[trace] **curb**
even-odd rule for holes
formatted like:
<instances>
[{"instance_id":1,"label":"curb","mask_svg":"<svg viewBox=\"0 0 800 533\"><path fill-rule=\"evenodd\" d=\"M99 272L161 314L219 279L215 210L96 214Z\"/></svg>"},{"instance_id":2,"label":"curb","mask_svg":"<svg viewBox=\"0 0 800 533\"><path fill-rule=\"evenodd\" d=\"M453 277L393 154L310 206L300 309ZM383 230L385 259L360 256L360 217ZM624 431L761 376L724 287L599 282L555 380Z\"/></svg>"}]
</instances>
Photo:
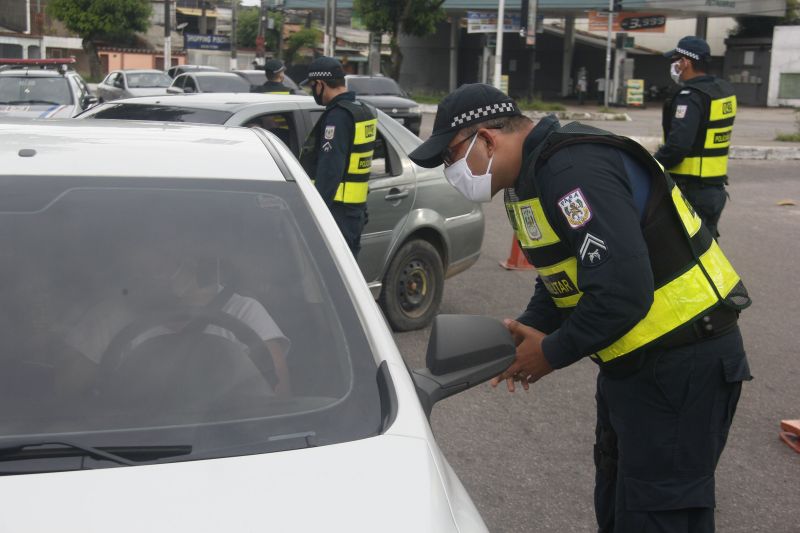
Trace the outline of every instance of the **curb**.
<instances>
[{"instance_id":1,"label":"curb","mask_svg":"<svg viewBox=\"0 0 800 533\"><path fill-rule=\"evenodd\" d=\"M609 113L587 112L555 111L523 111L528 117L535 119L540 119L550 115L555 115L561 120L582 120L605 121L632 121L631 117L626 113ZM420 109L422 113L436 114L438 106L433 104L420 104Z\"/></svg>"},{"instance_id":2,"label":"curb","mask_svg":"<svg viewBox=\"0 0 800 533\"><path fill-rule=\"evenodd\" d=\"M773 160L777 161L800 160L800 146L741 146L735 145L730 147L729 155L729 159L738 160ZM630 138L638 142L653 154L656 151L661 141L660 137L641 137L631 136Z\"/></svg>"}]
</instances>

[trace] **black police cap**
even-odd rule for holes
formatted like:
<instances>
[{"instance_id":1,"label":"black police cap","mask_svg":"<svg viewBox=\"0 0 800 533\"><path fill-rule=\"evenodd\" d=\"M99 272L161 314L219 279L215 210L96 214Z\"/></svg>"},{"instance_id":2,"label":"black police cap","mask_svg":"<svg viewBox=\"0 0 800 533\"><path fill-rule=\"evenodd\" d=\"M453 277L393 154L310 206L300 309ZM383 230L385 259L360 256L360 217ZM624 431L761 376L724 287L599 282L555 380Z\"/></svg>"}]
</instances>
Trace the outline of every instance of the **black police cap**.
<instances>
[{"instance_id":1,"label":"black police cap","mask_svg":"<svg viewBox=\"0 0 800 533\"><path fill-rule=\"evenodd\" d=\"M277 59L270 59L265 62L264 67L265 72L269 74L277 74L287 69L284 64L281 60Z\"/></svg>"},{"instance_id":2,"label":"black police cap","mask_svg":"<svg viewBox=\"0 0 800 533\"><path fill-rule=\"evenodd\" d=\"M708 60L711 56L710 47L706 41L696 36L684 36L678 43L675 49L669 51L664 53L664 57L671 58L678 56L684 56L696 60Z\"/></svg>"},{"instance_id":3,"label":"black police cap","mask_svg":"<svg viewBox=\"0 0 800 533\"><path fill-rule=\"evenodd\" d=\"M315 59L309 64L309 68L307 78L301 82L302 86L313 80L323 80L340 79L345 77L345 72L340 62L335 58L326 56L322 56Z\"/></svg>"},{"instance_id":4,"label":"black police cap","mask_svg":"<svg viewBox=\"0 0 800 533\"><path fill-rule=\"evenodd\" d=\"M501 91L490 85L476 83L463 85L445 97L438 106L433 128L432 135L423 143L411 152L409 156L415 163L423 167L431 168L442 164L442 153L457 133L462 128L478 123L500 117L522 115L515 101Z\"/></svg>"}]
</instances>

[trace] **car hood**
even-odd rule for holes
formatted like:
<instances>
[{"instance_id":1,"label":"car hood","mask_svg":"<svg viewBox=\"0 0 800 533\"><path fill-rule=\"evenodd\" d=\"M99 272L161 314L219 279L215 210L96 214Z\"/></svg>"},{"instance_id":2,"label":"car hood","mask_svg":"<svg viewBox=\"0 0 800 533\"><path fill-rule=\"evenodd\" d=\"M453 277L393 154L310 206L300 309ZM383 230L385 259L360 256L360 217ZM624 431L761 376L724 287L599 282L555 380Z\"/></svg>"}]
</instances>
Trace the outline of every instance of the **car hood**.
<instances>
[{"instance_id":1,"label":"car hood","mask_svg":"<svg viewBox=\"0 0 800 533\"><path fill-rule=\"evenodd\" d=\"M147 96L151 96L164 95L168 94L167 92L167 88L160 88L153 87L149 88L130 88L126 90L132 97Z\"/></svg>"},{"instance_id":2,"label":"car hood","mask_svg":"<svg viewBox=\"0 0 800 533\"><path fill-rule=\"evenodd\" d=\"M75 105L70 105L37 104L33 105L0 105L0 117L5 118L71 118L75 113Z\"/></svg>"},{"instance_id":3,"label":"car hood","mask_svg":"<svg viewBox=\"0 0 800 533\"><path fill-rule=\"evenodd\" d=\"M0 501L4 502L4 512L0 514L0 531L50 532L55 531L79 531L86 533L161 531L201 533L270 531L291 532L346 531L351 532L444 533L462 531L485 531L483 523L462 524L460 529L456 526L447 493L428 442L424 438L385 435L348 443L277 453L175 463L69 472L0 477Z\"/></svg>"},{"instance_id":4,"label":"car hood","mask_svg":"<svg viewBox=\"0 0 800 533\"><path fill-rule=\"evenodd\" d=\"M416 107L419 105L412 100L396 96L358 95L358 99L369 103L385 112L394 108L399 109L407 109L411 107Z\"/></svg>"}]
</instances>

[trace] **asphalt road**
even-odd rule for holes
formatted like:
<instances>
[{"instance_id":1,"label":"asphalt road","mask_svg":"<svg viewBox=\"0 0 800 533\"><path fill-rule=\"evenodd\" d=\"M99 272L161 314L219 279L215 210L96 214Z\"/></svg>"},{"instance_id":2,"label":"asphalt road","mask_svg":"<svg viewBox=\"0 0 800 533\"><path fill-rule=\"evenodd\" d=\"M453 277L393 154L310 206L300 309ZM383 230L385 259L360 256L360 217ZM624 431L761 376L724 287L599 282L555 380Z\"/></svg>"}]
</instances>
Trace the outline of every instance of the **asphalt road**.
<instances>
[{"instance_id":1,"label":"asphalt road","mask_svg":"<svg viewBox=\"0 0 800 533\"><path fill-rule=\"evenodd\" d=\"M754 381L746 383L729 441L717 471L717 531L791 533L800 531L797 513L799 507L800 457L777 439L780 419L800 417L800 351L795 344L800 326L800 278L797 267L800 257L800 168L796 162L731 161L731 198L720 223L721 244L748 287L755 304L740 319ZM545 377L527 392L513 393L482 385L440 403L433 410L432 425L440 445L493 532L595 532L592 496L595 365L587 360ZM441 313L484 314L498 318L515 317L526 305L533 287L534 273L503 270L498 264L508 256L512 235L499 195L485 209L487 224L481 259L470 270L447 281ZM410 366L423 366L429 330L396 334L397 343ZM778 201L792 198L799 205L779 206Z\"/></svg>"}]
</instances>

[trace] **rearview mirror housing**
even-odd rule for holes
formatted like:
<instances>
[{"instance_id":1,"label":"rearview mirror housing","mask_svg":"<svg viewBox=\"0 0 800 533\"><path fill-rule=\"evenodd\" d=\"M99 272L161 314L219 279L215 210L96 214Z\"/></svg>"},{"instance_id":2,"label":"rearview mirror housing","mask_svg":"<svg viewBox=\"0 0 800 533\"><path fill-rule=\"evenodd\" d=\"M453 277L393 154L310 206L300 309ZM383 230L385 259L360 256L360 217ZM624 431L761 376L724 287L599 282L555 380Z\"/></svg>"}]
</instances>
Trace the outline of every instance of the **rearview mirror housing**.
<instances>
[{"instance_id":1,"label":"rearview mirror housing","mask_svg":"<svg viewBox=\"0 0 800 533\"><path fill-rule=\"evenodd\" d=\"M426 368L412 370L411 374L424 410L428 417L436 402L484 382L498 375L508 368L515 359L516 347L508 330L500 321L489 317L468 315L438 315L433 322L426 358Z\"/></svg>"}]
</instances>

